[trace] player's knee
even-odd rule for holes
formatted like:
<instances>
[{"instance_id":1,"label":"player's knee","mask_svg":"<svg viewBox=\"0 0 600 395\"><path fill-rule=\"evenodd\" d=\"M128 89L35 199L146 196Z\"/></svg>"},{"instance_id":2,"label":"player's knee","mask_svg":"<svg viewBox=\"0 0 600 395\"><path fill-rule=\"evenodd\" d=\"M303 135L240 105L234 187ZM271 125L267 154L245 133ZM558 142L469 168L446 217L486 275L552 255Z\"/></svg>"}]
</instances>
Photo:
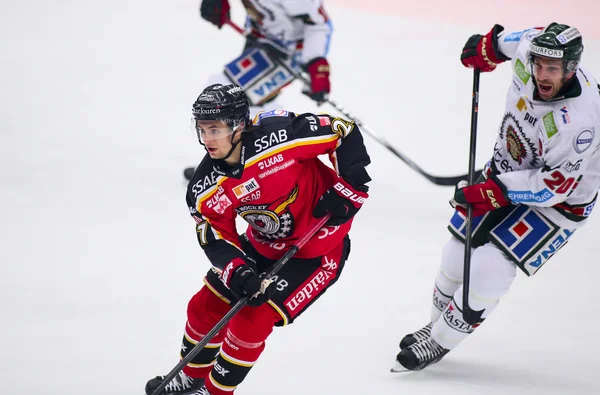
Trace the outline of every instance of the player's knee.
<instances>
[{"instance_id":1,"label":"player's knee","mask_svg":"<svg viewBox=\"0 0 600 395\"><path fill-rule=\"evenodd\" d=\"M282 318L269 304L264 304L257 307L246 307L233 317L228 328L234 336L244 342L251 343L260 343L267 339L273 329L275 323Z\"/></svg>"},{"instance_id":2,"label":"player's knee","mask_svg":"<svg viewBox=\"0 0 600 395\"><path fill-rule=\"evenodd\" d=\"M440 270L447 279L448 281L462 283L464 263L464 244L453 236L444 246L442 250L442 260Z\"/></svg>"},{"instance_id":3,"label":"player's knee","mask_svg":"<svg viewBox=\"0 0 600 395\"><path fill-rule=\"evenodd\" d=\"M193 296L188 304L187 313L189 325L196 331L202 333L206 333L211 330L218 321L229 311L229 305L220 299L204 285L200 291Z\"/></svg>"},{"instance_id":4,"label":"player's knee","mask_svg":"<svg viewBox=\"0 0 600 395\"><path fill-rule=\"evenodd\" d=\"M474 250L471 262L470 283L470 288L472 292L495 302L503 295L507 292L516 275L516 265L507 258L504 255L493 243L488 243Z\"/></svg>"}]
</instances>

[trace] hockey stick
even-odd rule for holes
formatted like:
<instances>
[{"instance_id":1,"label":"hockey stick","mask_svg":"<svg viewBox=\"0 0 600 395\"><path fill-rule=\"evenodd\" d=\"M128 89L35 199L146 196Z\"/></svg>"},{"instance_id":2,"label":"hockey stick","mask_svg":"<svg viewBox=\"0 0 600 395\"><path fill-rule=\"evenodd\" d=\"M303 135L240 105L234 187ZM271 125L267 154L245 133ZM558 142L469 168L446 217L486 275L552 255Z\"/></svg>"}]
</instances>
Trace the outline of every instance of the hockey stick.
<instances>
[{"instance_id":1,"label":"hockey stick","mask_svg":"<svg viewBox=\"0 0 600 395\"><path fill-rule=\"evenodd\" d=\"M213 328L206 336L193 347L189 354L178 363L165 377L159 386L153 391L151 395L158 395L179 372L203 349L216 334L220 332L223 327L228 324L231 319L248 303L248 297L242 297L230 310ZM279 259L264 279L267 280L275 276L284 265L295 255L297 251L325 225L330 216L329 214L322 218L301 238Z\"/></svg>"},{"instance_id":2,"label":"hockey stick","mask_svg":"<svg viewBox=\"0 0 600 395\"><path fill-rule=\"evenodd\" d=\"M400 152L384 139L378 136L373 132L361 121L354 116L347 110L336 102L326 97L324 101L334 108L340 113L346 117L353 120L360 127L361 131L368 135L377 142L386 148L397 157L434 184L442 186L454 186L460 181L466 179L467 175L448 177L437 176L429 174L412 160ZM307 86L311 85L308 77L294 70L284 62L279 59L273 59L279 64L286 69L287 72ZM224 22L232 27L237 32L244 35L244 31L236 24L229 19ZM262 44L258 41L257 46ZM482 172L478 171L477 176Z\"/></svg>"},{"instance_id":3,"label":"hockey stick","mask_svg":"<svg viewBox=\"0 0 600 395\"><path fill-rule=\"evenodd\" d=\"M472 234L472 225L473 209L471 205L467 205L467 210L464 261L463 286L463 319L470 325L474 325L480 321L483 311L477 311L470 308L468 300L470 279L470 273ZM476 143L479 91L480 69L474 69L473 84L471 120L471 127L470 140L468 184L471 185L475 182L475 169Z\"/></svg>"},{"instance_id":4,"label":"hockey stick","mask_svg":"<svg viewBox=\"0 0 600 395\"><path fill-rule=\"evenodd\" d=\"M352 120L359 125L361 131L368 135L377 142L382 145L410 167L431 182L437 185L444 186L455 186L460 181L465 179L468 175L454 176L448 177L436 176L428 173L424 170L412 160L400 152L389 143L381 137L379 137L373 132L361 121L354 116L348 111L331 99L326 99L325 101L343 115Z\"/></svg>"}]
</instances>

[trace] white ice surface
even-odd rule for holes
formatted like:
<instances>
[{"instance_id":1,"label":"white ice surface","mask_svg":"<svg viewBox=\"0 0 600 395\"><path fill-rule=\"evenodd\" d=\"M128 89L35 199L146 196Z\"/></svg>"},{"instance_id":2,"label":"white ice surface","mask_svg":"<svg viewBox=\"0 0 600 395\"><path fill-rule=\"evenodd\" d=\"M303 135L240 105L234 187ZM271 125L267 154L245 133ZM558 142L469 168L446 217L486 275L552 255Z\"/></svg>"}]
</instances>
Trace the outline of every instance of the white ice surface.
<instances>
[{"instance_id":1,"label":"white ice surface","mask_svg":"<svg viewBox=\"0 0 600 395\"><path fill-rule=\"evenodd\" d=\"M187 301L198 288L209 264L195 240L194 223L187 213L181 169L199 161L204 152L189 129L190 106L208 77L239 52L243 40L231 29L218 30L199 19L196 0L67 0L57 1L1 1L0 26L0 394L111 395L141 394L147 378L167 372L177 363ZM530 279L520 275L493 315L475 333L437 365L417 374L389 374L400 338L428 321L431 290L442 246L449 236L445 226L452 212L447 203L452 189L435 187L366 136L373 163L371 197L354 223L352 254L341 280L293 326L275 331L262 358L236 393L269 395L524 394L599 394L598 284L598 213L538 275ZM455 175L467 171L472 76L457 60L466 37L486 29L411 20L398 16L345 9L338 3L328 9L335 25L331 54L333 97L358 115L369 127L435 175ZM477 166L483 165L490 155L510 78L509 66L482 77ZM318 111L294 84L280 98L294 112ZM600 41L587 40L584 63L600 77ZM234 4L234 19L241 21L240 5Z\"/></svg>"}]
</instances>

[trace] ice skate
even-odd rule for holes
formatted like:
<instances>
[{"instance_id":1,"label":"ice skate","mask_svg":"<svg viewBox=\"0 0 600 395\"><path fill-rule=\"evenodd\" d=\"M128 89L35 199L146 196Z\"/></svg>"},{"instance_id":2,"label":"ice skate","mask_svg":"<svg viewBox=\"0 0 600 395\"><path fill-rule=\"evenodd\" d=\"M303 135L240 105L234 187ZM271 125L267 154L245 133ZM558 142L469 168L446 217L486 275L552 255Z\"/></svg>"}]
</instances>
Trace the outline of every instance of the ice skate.
<instances>
[{"instance_id":1,"label":"ice skate","mask_svg":"<svg viewBox=\"0 0 600 395\"><path fill-rule=\"evenodd\" d=\"M397 364L390 370L392 372L419 371L432 364L439 362L449 351L441 346L429 337L428 339L414 343L401 351L396 358Z\"/></svg>"},{"instance_id":2,"label":"ice skate","mask_svg":"<svg viewBox=\"0 0 600 395\"><path fill-rule=\"evenodd\" d=\"M431 334L432 323L430 322L424 327L413 333L408 334L404 336L399 345L401 350L406 348L419 341L422 341L430 338Z\"/></svg>"},{"instance_id":3,"label":"ice skate","mask_svg":"<svg viewBox=\"0 0 600 395\"><path fill-rule=\"evenodd\" d=\"M204 386L204 379L195 379L186 375L182 370L178 375L174 377L158 395L210 395ZM147 382L145 389L146 395L151 395L154 391L164 380L165 376L157 376Z\"/></svg>"}]
</instances>

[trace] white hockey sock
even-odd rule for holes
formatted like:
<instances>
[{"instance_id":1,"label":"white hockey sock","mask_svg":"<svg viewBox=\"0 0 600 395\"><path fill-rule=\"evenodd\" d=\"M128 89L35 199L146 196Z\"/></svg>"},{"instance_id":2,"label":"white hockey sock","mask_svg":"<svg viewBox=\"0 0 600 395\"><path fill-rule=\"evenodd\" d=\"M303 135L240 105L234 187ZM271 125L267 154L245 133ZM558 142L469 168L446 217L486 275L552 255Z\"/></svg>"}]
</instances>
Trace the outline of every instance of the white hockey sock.
<instances>
[{"instance_id":1,"label":"white hockey sock","mask_svg":"<svg viewBox=\"0 0 600 395\"><path fill-rule=\"evenodd\" d=\"M464 246L462 242L453 237L444 245L442 252L442 256L440 268L435 281L432 299L431 318L431 322L435 323L439 318L443 310L445 309L453 295L462 283L464 260Z\"/></svg>"},{"instance_id":2,"label":"white hockey sock","mask_svg":"<svg viewBox=\"0 0 600 395\"><path fill-rule=\"evenodd\" d=\"M474 250L471 262L469 297L469 305L474 310L483 310L482 319L486 318L496 307L500 299L508 290L516 275L516 265L507 259L499 249L492 244L488 243ZM441 318L434 322L431 333L432 338L444 348L451 349L467 337L479 324L472 326L464 322L462 312L463 285L461 285L454 294L452 300L442 313Z\"/></svg>"},{"instance_id":3,"label":"white hockey sock","mask_svg":"<svg viewBox=\"0 0 600 395\"><path fill-rule=\"evenodd\" d=\"M468 324L463 320L462 311L462 307L457 305L459 303L462 305L462 302L457 302L454 298L444 310L441 315L441 318L436 321L433 325L431 333L431 338L446 349L452 349L468 336L479 325L472 326ZM458 294L462 295L462 285L455 294L455 298Z\"/></svg>"},{"instance_id":4,"label":"white hockey sock","mask_svg":"<svg viewBox=\"0 0 600 395\"><path fill-rule=\"evenodd\" d=\"M446 293L442 291L438 285L438 279L436 279L436 284L435 282L432 298L431 318L431 322L434 323L438 320L444 310L450 301L454 292ZM446 287L441 289L447 289Z\"/></svg>"}]
</instances>

